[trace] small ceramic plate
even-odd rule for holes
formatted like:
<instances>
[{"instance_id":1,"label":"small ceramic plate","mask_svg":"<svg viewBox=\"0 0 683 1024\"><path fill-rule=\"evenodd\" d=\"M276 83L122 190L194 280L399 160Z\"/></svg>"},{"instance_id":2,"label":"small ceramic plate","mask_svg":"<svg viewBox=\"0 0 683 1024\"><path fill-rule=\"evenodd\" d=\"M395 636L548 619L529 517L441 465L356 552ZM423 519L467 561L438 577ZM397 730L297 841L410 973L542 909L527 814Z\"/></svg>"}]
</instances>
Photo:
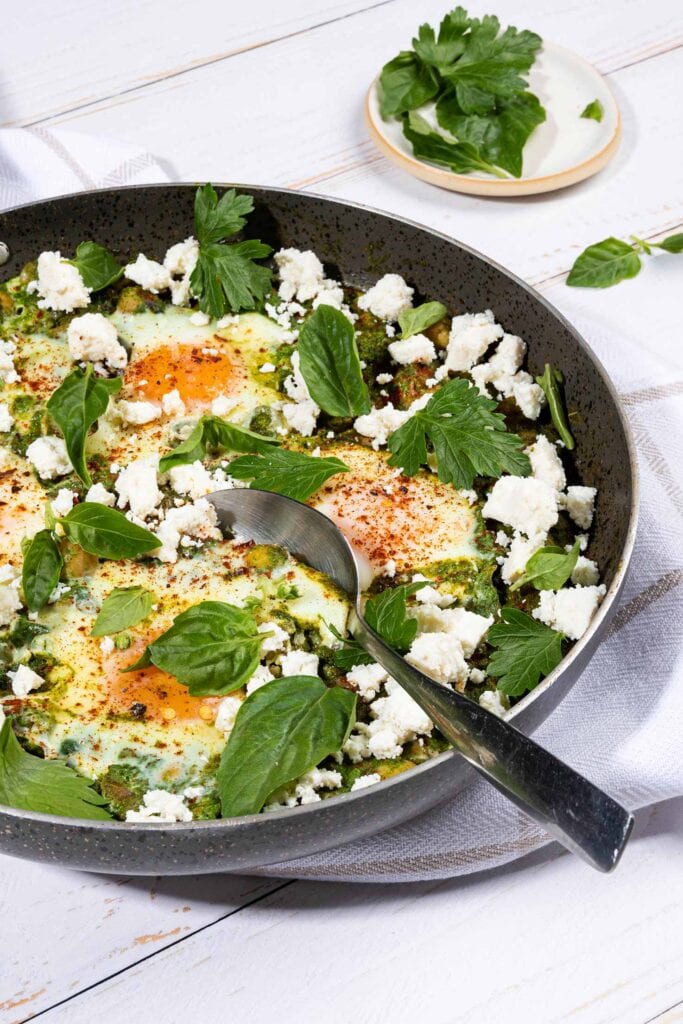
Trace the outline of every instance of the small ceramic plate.
<instances>
[{"instance_id":1,"label":"small ceramic plate","mask_svg":"<svg viewBox=\"0 0 683 1024\"><path fill-rule=\"evenodd\" d=\"M621 120L616 102L605 80L589 63L569 50L552 43L545 43L529 74L529 87L547 110L546 122L536 128L525 147L522 177L501 179L479 172L460 174L416 159L398 121L384 121L380 115L376 79L370 87L366 101L366 119L372 139L383 153L415 177L451 190L486 196L520 196L555 190L578 182L600 171L617 151L621 133ZM580 117L587 104L596 99L602 104L604 115L601 122ZM427 108L421 112L435 124L432 111Z\"/></svg>"}]
</instances>

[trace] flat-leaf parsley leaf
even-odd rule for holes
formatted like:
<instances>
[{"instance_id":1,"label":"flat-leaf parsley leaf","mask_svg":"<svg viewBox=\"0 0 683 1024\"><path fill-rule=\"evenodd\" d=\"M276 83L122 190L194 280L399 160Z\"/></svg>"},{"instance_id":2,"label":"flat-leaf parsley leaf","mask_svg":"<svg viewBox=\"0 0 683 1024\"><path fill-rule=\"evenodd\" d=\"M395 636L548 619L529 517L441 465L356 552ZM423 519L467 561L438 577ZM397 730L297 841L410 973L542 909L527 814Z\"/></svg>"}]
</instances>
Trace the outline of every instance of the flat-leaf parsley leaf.
<instances>
[{"instance_id":1,"label":"flat-leaf parsley leaf","mask_svg":"<svg viewBox=\"0 0 683 1024\"><path fill-rule=\"evenodd\" d=\"M502 621L493 625L488 632L487 640L495 649L488 664L488 675L499 678L498 689L509 696L518 696L534 688L542 678L549 674L562 659L562 646L563 634L557 632L518 609L504 606L501 613Z\"/></svg>"}]
</instances>

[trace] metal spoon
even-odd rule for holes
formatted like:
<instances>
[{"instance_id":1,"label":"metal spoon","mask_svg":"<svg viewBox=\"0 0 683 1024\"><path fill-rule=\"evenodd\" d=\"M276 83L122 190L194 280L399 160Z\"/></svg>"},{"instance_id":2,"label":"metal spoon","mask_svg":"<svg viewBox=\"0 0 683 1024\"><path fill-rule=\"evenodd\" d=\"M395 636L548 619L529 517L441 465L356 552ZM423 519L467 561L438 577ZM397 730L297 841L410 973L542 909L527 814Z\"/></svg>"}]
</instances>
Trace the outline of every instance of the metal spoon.
<instances>
[{"instance_id":1,"label":"metal spoon","mask_svg":"<svg viewBox=\"0 0 683 1024\"><path fill-rule=\"evenodd\" d=\"M439 730L484 777L570 851L601 871L609 871L617 865L633 825L632 815L600 789L508 723L456 691L437 683L408 664L401 656L386 645L362 618L358 569L352 549L332 520L306 505L274 493L252 489L219 490L207 497L215 507L222 528L256 542L283 546L301 560L330 577L354 602L349 631L427 713Z\"/></svg>"}]
</instances>

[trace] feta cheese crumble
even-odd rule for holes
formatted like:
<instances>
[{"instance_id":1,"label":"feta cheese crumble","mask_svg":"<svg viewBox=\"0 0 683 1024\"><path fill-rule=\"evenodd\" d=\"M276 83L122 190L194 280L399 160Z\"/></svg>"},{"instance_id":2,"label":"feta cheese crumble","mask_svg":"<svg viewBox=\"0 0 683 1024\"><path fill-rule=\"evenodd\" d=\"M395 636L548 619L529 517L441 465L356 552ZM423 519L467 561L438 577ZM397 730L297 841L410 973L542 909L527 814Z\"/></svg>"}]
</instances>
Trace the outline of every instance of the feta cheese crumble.
<instances>
[{"instance_id":1,"label":"feta cheese crumble","mask_svg":"<svg viewBox=\"0 0 683 1024\"><path fill-rule=\"evenodd\" d=\"M161 412L159 406L154 403L146 401L124 400L119 400L115 406L115 412L119 417L125 426L138 426L146 424L160 418Z\"/></svg>"},{"instance_id":2,"label":"feta cheese crumble","mask_svg":"<svg viewBox=\"0 0 683 1024\"><path fill-rule=\"evenodd\" d=\"M272 635L264 637L261 647L262 654L280 651L284 649L289 640L289 634L274 621L270 621L261 624L258 628L258 633L267 633Z\"/></svg>"},{"instance_id":3,"label":"feta cheese crumble","mask_svg":"<svg viewBox=\"0 0 683 1024\"><path fill-rule=\"evenodd\" d=\"M236 717L242 703L239 697L233 696L228 696L219 704L214 724L219 731L227 735L231 732L234 726Z\"/></svg>"},{"instance_id":4,"label":"feta cheese crumble","mask_svg":"<svg viewBox=\"0 0 683 1024\"><path fill-rule=\"evenodd\" d=\"M212 476L199 459L190 464L184 464L172 467L169 473L169 477L171 488L175 493L183 496L188 495L193 500L201 498L216 489Z\"/></svg>"},{"instance_id":5,"label":"feta cheese crumble","mask_svg":"<svg viewBox=\"0 0 683 1024\"><path fill-rule=\"evenodd\" d=\"M368 773L370 774L363 775L356 779L350 788L351 793L352 792L365 789L376 784L381 781L381 776L377 773Z\"/></svg>"},{"instance_id":6,"label":"feta cheese crumble","mask_svg":"<svg viewBox=\"0 0 683 1024\"><path fill-rule=\"evenodd\" d=\"M406 339L402 339L389 344L388 350L391 357L397 364L406 365L418 362L423 363L432 363L436 358L436 350L433 342L423 334L416 334Z\"/></svg>"},{"instance_id":7,"label":"feta cheese crumble","mask_svg":"<svg viewBox=\"0 0 683 1024\"><path fill-rule=\"evenodd\" d=\"M62 259L60 251L40 253L37 263L37 280L29 285L29 291L36 291L41 298L38 302L39 308L65 312L71 312L75 309L87 306L90 302L91 290L86 287L77 268Z\"/></svg>"},{"instance_id":8,"label":"feta cheese crumble","mask_svg":"<svg viewBox=\"0 0 683 1024\"><path fill-rule=\"evenodd\" d=\"M5 403L0 403L0 432L5 433L10 431L14 422L14 420L10 413L8 405Z\"/></svg>"},{"instance_id":9,"label":"feta cheese crumble","mask_svg":"<svg viewBox=\"0 0 683 1024\"><path fill-rule=\"evenodd\" d=\"M119 342L116 328L113 323L100 313L87 313L71 319L67 331L68 350L74 360L105 364L113 369L124 369L128 361L128 355L124 346Z\"/></svg>"},{"instance_id":10,"label":"feta cheese crumble","mask_svg":"<svg viewBox=\"0 0 683 1024\"><path fill-rule=\"evenodd\" d=\"M15 369L14 360L14 356L16 352L16 346L13 341L0 339L0 379L7 384L16 383L19 379L19 375Z\"/></svg>"},{"instance_id":11,"label":"feta cheese crumble","mask_svg":"<svg viewBox=\"0 0 683 1024\"><path fill-rule=\"evenodd\" d=\"M143 254L139 254L134 262L125 266L124 273L127 278L146 290L156 294L163 290L170 289L171 283L171 277L168 269L158 262L149 259Z\"/></svg>"},{"instance_id":12,"label":"feta cheese crumble","mask_svg":"<svg viewBox=\"0 0 683 1024\"><path fill-rule=\"evenodd\" d=\"M566 485L566 476L564 468L556 447L543 435L539 435L534 443L525 450L531 463L533 477L546 483L556 491L562 491Z\"/></svg>"},{"instance_id":13,"label":"feta cheese crumble","mask_svg":"<svg viewBox=\"0 0 683 1024\"><path fill-rule=\"evenodd\" d=\"M11 682L12 692L18 697L22 698L27 697L30 692L37 689L44 684L45 680L38 674L25 665L20 665L15 671L9 670L7 674Z\"/></svg>"},{"instance_id":14,"label":"feta cheese crumble","mask_svg":"<svg viewBox=\"0 0 683 1024\"><path fill-rule=\"evenodd\" d=\"M393 322L398 320L399 316L412 307L414 291L400 275L391 273L385 275L363 295L358 300L359 309L367 310L380 319Z\"/></svg>"},{"instance_id":15,"label":"feta cheese crumble","mask_svg":"<svg viewBox=\"0 0 683 1024\"><path fill-rule=\"evenodd\" d=\"M305 302L314 299L323 287L325 278L323 265L313 251L301 251L294 248L281 249L275 254L274 259L277 266L280 278L278 293L282 299L288 302L295 298L298 302Z\"/></svg>"},{"instance_id":16,"label":"feta cheese crumble","mask_svg":"<svg viewBox=\"0 0 683 1024\"><path fill-rule=\"evenodd\" d=\"M28 460L34 467L39 477L44 480L49 480L66 475L72 471L73 467L67 453L66 445L62 437L47 435L36 439L26 449L26 456Z\"/></svg>"},{"instance_id":17,"label":"feta cheese crumble","mask_svg":"<svg viewBox=\"0 0 683 1024\"><path fill-rule=\"evenodd\" d=\"M293 650L283 656L280 663L282 671L282 677L303 675L310 676L318 676L319 657L315 654L299 650Z\"/></svg>"},{"instance_id":18,"label":"feta cheese crumble","mask_svg":"<svg viewBox=\"0 0 683 1024\"><path fill-rule=\"evenodd\" d=\"M532 613L534 617L571 639L578 640L587 630L591 620L606 592L605 585L599 586L579 586L556 591L542 590L539 594L539 605Z\"/></svg>"},{"instance_id":19,"label":"feta cheese crumble","mask_svg":"<svg viewBox=\"0 0 683 1024\"><path fill-rule=\"evenodd\" d=\"M114 506L117 498L100 483L96 483L91 486L85 496L85 501L99 503L109 507Z\"/></svg>"},{"instance_id":20,"label":"feta cheese crumble","mask_svg":"<svg viewBox=\"0 0 683 1024\"><path fill-rule=\"evenodd\" d=\"M180 395L179 390L175 389L163 395L161 401L163 413L168 416L176 418L181 418L185 416L186 412L186 406Z\"/></svg>"},{"instance_id":21,"label":"feta cheese crumble","mask_svg":"<svg viewBox=\"0 0 683 1024\"><path fill-rule=\"evenodd\" d=\"M217 516L214 506L203 497L192 503L168 510L156 533L161 545L154 553L159 560L172 563L178 560L178 547L183 545L187 539L200 542L213 539L218 540L222 537L218 524Z\"/></svg>"},{"instance_id":22,"label":"feta cheese crumble","mask_svg":"<svg viewBox=\"0 0 683 1024\"><path fill-rule=\"evenodd\" d=\"M120 471L114 484L114 488L118 495L117 506L120 510L128 507L133 514L141 520L146 519L156 508L162 500L162 494L158 486L157 480L158 456L148 456L133 461L127 467Z\"/></svg>"},{"instance_id":23,"label":"feta cheese crumble","mask_svg":"<svg viewBox=\"0 0 683 1024\"><path fill-rule=\"evenodd\" d=\"M481 694L479 698L479 704L487 710L500 717L504 716L507 706L504 702L504 698L498 690L492 691L488 690Z\"/></svg>"},{"instance_id":24,"label":"feta cheese crumble","mask_svg":"<svg viewBox=\"0 0 683 1024\"><path fill-rule=\"evenodd\" d=\"M447 350L444 365L447 370L457 372L469 371L482 357L492 343L503 336L503 328L496 323L491 309L480 313L469 313L456 316L452 319Z\"/></svg>"},{"instance_id":25,"label":"feta cheese crumble","mask_svg":"<svg viewBox=\"0 0 683 1024\"><path fill-rule=\"evenodd\" d=\"M8 626L15 614L22 606L18 591L18 586L2 584L0 584L0 626Z\"/></svg>"},{"instance_id":26,"label":"feta cheese crumble","mask_svg":"<svg viewBox=\"0 0 683 1024\"><path fill-rule=\"evenodd\" d=\"M360 695L364 700L368 701L376 697L382 685L388 678L388 673L380 664L372 664L370 665L357 665L346 673L347 680L351 683L355 685Z\"/></svg>"},{"instance_id":27,"label":"feta cheese crumble","mask_svg":"<svg viewBox=\"0 0 683 1024\"><path fill-rule=\"evenodd\" d=\"M466 682L469 672L462 645L448 633L420 633L414 640L406 657L406 661L437 682L462 684Z\"/></svg>"},{"instance_id":28,"label":"feta cheese crumble","mask_svg":"<svg viewBox=\"0 0 683 1024\"><path fill-rule=\"evenodd\" d=\"M71 510L78 497L76 492L67 488L61 488L58 492L56 497L52 500L51 505L52 510L57 518L61 518L67 515Z\"/></svg>"},{"instance_id":29,"label":"feta cheese crumble","mask_svg":"<svg viewBox=\"0 0 683 1024\"><path fill-rule=\"evenodd\" d=\"M596 488L582 485L573 485L568 487L565 494L560 496L560 507L566 510L574 522L582 529L589 529L593 520L595 499L597 492Z\"/></svg>"},{"instance_id":30,"label":"feta cheese crumble","mask_svg":"<svg viewBox=\"0 0 683 1024\"><path fill-rule=\"evenodd\" d=\"M558 521L558 501L556 491L547 482L531 477L503 476L495 482L482 509L482 516L502 522L530 538L542 534L546 534Z\"/></svg>"},{"instance_id":31,"label":"feta cheese crumble","mask_svg":"<svg viewBox=\"0 0 683 1024\"><path fill-rule=\"evenodd\" d=\"M143 803L138 810L127 810L126 815L126 822L188 822L192 820L192 812L187 806L182 795L171 793L165 790L156 789L148 791L143 795Z\"/></svg>"}]
</instances>

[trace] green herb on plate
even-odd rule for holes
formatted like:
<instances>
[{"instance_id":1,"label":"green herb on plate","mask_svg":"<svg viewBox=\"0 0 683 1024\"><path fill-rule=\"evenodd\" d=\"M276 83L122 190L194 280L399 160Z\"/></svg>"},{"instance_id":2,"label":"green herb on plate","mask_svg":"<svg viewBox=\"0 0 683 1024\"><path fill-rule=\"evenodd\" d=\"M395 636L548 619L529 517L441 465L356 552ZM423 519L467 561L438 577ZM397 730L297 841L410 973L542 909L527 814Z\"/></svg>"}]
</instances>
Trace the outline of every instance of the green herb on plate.
<instances>
[{"instance_id":1,"label":"green herb on plate","mask_svg":"<svg viewBox=\"0 0 683 1024\"><path fill-rule=\"evenodd\" d=\"M581 113L579 117L586 119L591 119L597 122L602 122L604 115L604 108L599 100L596 99L587 104L587 105Z\"/></svg>"},{"instance_id":2,"label":"green herb on plate","mask_svg":"<svg viewBox=\"0 0 683 1024\"><path fill-rule=\"evenodd\" d=\"M131 522L123 513L96 502L83 502L78 504L64 517L58 520L68 538L87 552L109 560L118 560L137 557L142 554L152 551L160 546L158 538L147 530Z\"/></svg>"},{"instance_id":3,"label":"green herb on plate","mask_svg":"<svg viewBox=\"0 0 683 1024\"><path fill-rule=\"evenodd\" d=\"M445 166L457 173L464 174L479 170L501 178L505 177L505 173L483 159L475 146L465 141L449 141L442 135L431 128L427 120L416 112L412 111L403 117L403 132L412 145L414 155L419 159Z\"/></svg>"},{"instance_id":4,"label":"green herb on plate","mask_svg":"<svg viewBox=\"0 0 683 1024\"><path fill-rule=\"evenodd\" d=\"M299 452L276 448L272 448L259 454L241 456L230 463L228 471L231 477L241 480L251 480L251 487L274 492L304 502L322 486L331 476L348 471L349 467L336 457L316 457Z\"/></svg>"},{"instance_id":5,"label":"green herb on plate","mask_svg":"<svg viewBox=\"0 0 683 1024\"><path fill-rule=\"evenodd\" d=\"M227 817L258 813L272 793L316 766L327 756L341 749L354 725L356 694L339 686L328 687L317 677L295 676L275 680L257 689L241 705L232 731L222 754L217 776L222 816Z\"/></svg>"},{"instance_id":6,"label":"green herb on plate","mask_svg":"<svg viewBox=\"0 0 683 1024\"><path fill-rule=\"evenodd\" d=\"M628 243L612 236L588 247L576 258L565 283L573 287L607 288L627 279L634 278L640 272L642 255L652 255L652 248L658 248L672 254L680 254L683 250L683 233L676 233L657 243L648 242L633 235Z\"/></svg>"},{"instance_id":7,"label":"green herb on plate","mask_svg":"<svg viewBox=\"0 0 683 1024\"><path fill-rule=\"evenodd\" d=\"M155 599L154 594L140 585L123 588L116 588L107 595L95 620L91 633L94 637L99 637L113 634L134 626L149 615Z\"/></svg>"},{"instance_id":8,"label":"green herb on plate","mask_svg":"<svg viewBox=\"0 0 683 1024\"><path fill-rule=\"evenodd\" d=\"M502 621L493 625L487 634L487 642L495 648L488 663L488 676L499 678L498 689L509 696L518 696L534 688L542 678L549 674L561 662L563 634L553 630L524 612L510 607L503 607L501 614Z\"/></svg>"},{"instance_id":9,"label":"green herb on plate","mask_svg":"<svg viewBox=\"0 0 683 1024\"><path fill-rule=\"evenodd\" d=\"M536 377L536 382L543 390L547 401L553 424L566 448L571 451L576 445L570 429L562 395L560 388L563 382L563 376L560 370L553 367L549 364L545 364L543 375Z\"/></svg>"},{"instance_id":10,"label":"green herb on plate","mask_svg":"<svg viewBox=\"0 0 683 1024\"><path fill-rule=\"evenodd\" d=\"M318 307L301 328L297 347L300 359L300 370L312 399L323 410L331 416L346 417L356 417L369 411L370 407L369 393L363 377L353 325L342 312L324 303Z\"/></svg>"}]
</instances>

